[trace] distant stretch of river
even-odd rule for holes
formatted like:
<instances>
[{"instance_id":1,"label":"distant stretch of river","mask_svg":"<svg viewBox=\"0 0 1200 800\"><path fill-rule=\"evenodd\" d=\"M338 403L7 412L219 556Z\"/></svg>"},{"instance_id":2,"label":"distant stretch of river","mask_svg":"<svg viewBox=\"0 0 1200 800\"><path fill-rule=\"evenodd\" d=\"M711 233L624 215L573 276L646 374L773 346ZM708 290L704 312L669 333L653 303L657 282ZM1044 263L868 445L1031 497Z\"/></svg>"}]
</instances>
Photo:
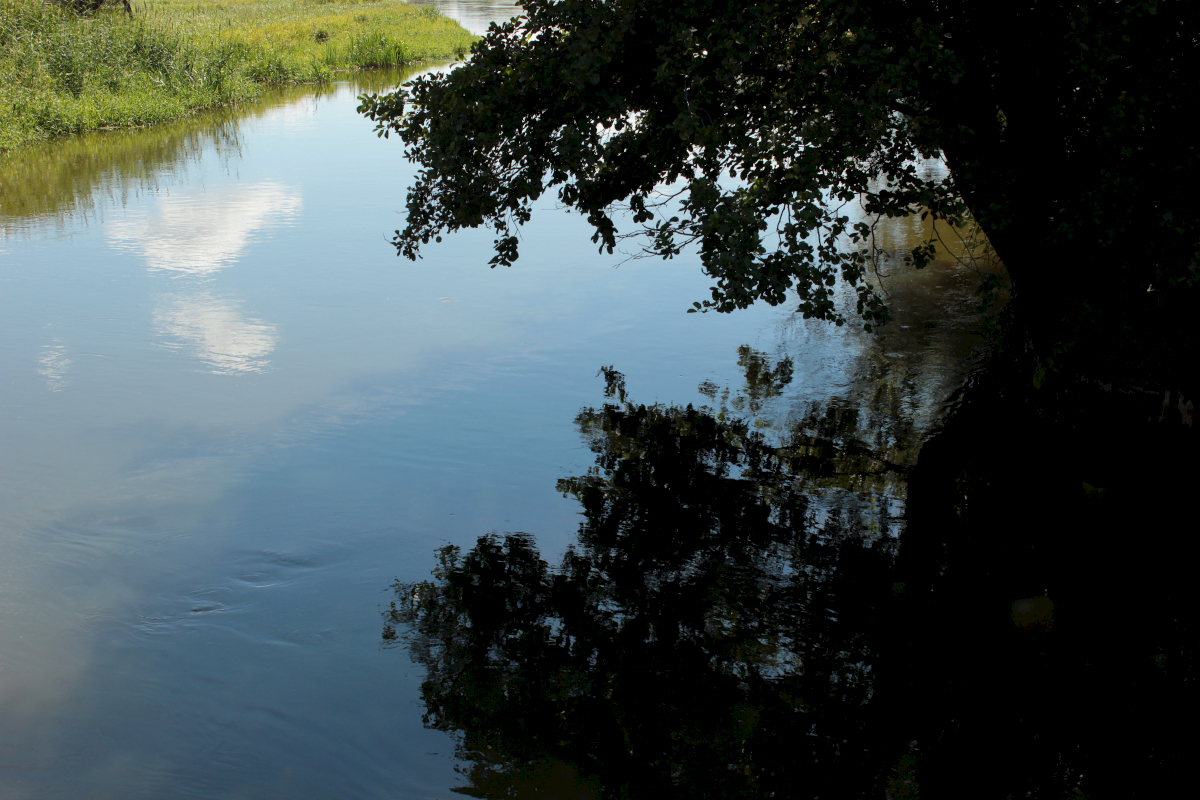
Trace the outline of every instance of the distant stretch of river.
<instances>
[{"instance_id":1,"label":"distant stretch of river","mask_svg":"<svg viewBox=\"0 0 1200 800\"><path fill-rule=\"evenodd\" d=\"M600 366L615 365L638 403L711 405L742 390L749 358L794 364L790 383L753 404L753 416L769 431L812 402L870 405L882 384L919 433L959 382L976 337L972 273L948 261L910 275L897 263L888 284L898 317L882 337L803 321L786 306L725 315L684 313L710 286L693 255L665 262L596 254L586 223L543 198L513 269L488 269L492 237L486 230L449 236L415 264L398 258L390 244L413 172L398 141L378 139L355 110L359 92L394 87L404 76L373 75L323 88L289 89L252 106L172 125L50 142L0 161L0 798L449 798L460 783L450 737L421 726L420 670L402 650L382 647L380 609L390 601L389 583L427 578L442 544L470 546L487 531L529 531L548 559L561 553L579 527L579 505L556 490L557 479L585 473L594 460L574 422L580 409L604 402ZM502 3L438 3L475 31ZM911 246L920 230L896 224L884 231L893 252Z\"/></svg>"}]
</instances>

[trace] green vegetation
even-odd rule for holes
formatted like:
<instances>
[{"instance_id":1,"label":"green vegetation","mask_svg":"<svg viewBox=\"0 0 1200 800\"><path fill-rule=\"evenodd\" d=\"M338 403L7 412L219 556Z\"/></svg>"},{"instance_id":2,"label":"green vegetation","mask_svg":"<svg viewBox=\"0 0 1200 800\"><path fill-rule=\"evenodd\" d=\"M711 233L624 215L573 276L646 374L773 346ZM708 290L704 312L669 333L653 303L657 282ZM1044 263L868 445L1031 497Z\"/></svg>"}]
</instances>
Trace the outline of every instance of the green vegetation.
<instances>
[{"instance_id":1,"label":"green vegetation","mask_svg":"<svg viewBox=\"0 0 1200 800\"><path fill-rule=\"evenodd\" d=\"M525 0L522 18L492 30L463 69L420 78L394 94L366 99L360 110L401 141L421 176L407 189L407 223L394 240L400 254L414 258L425 244L458 229L485 226L495 231L494 265L513 265L520 247L516 229L550 199L588 219L595 243L611 253L619 244L643 255L672 258L693 246L713 283L710 298L694 303L695 310L732 311L753 304L794 302L804 316L873 328L891 313L873 281L876 221L901 217L931 218L958 227L973 219L1007 269L1018 297L1014 314L1029 336L1031 383L1040 386L1081 375L1106 383L1164 387L1194 383L1196 302L1200 291L1200 195L1183 189L1200 166L1191 115L1200 80L1196 4L1173 0L996 3L893 0L722 3L694 0L655 4L634 0ZM942 249L931 239L901 254L920 268ZM839 285L855 289L858 306L844 313ZM944 162L944 171L917 168L925 160Z\"/></svg>"},{"instance_id":2,"label":"green vegetation","mask_svg":"<svg viewBox=\"0 0 1200 800\"><path fill-rule=\"evenodd\" d=\"M99 129L146 125L184 117L205 108L241 102L258 96L264 84L327 81L337 71L394 66L424 60L462 58L474 39L455 22L431 10L389 0L225 0L165 0L137 4L132 18L123 14L118 4L84 16L34 0L0 0L0 151L50 137Z\"/></svg>"},{"instance_id":3,"label":"green vegetation","mask_svg":"<svg viewBox=\"0 0 1200 800\"><path fill-rule=\"evenodd\" d=\"M149 128L97 131L31 144L7 157L0 157L0 241L44 224L58 224L74 216L97 216L111 199L131 196L156 187L189 168L207 150L214 150L219 158L240 151L239 124L303 97L319 97L335 88L331 85L321 86L290 84L266 88L258 99L234 107L223 106ZM359 72L347 77L357 91L379 91L399 85L420 67Z\"/></svg>"}]
</instances>

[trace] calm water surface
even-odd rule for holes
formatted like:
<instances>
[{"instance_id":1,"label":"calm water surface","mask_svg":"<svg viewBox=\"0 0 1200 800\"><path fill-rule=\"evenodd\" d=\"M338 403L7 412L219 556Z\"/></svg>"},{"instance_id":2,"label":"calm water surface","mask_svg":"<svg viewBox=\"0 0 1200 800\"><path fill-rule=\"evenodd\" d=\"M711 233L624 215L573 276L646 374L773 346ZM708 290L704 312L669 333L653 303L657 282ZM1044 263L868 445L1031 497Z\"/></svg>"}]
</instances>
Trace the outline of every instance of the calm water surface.
<instances>
[{"instance_id":1,"label":"calm water surface","mask_svg":"<svg viewBox=\"0 0 1200 800\"><path fill-rule=\"evenodd\" d=\"M525 231L524 255L516 269L488 270L491 238L485 231L452 236L415 264L397 259L389 243L412 171L396 142L377 139L355 111L360 84L342 83L328 89L285 92L238 112L155 129L94 135L13 154L0 168L0 798L448 797L459 783L450 737L421 727L420 672L402 651L380 647L380 613L391 581L424 579L443 543L470 545L487 530L532 532L547 557L563 550L578 525L578 505L555 490L557 479L584 473L593 460L573 422L578 411L602 401L599 365L615 364L640 402L706 403L696 386L740 387L739 345L795 362L794 380L758 414L768 426L811 400L859 403L882 382L897 389L904 412L922 428L958 383L972 344L971 273L948 263L890 281L900 317L883 338L803 322L783 308L760 307L728 316L684 312L709 286L694 259L626 262L593 252L585 224L547 204ZM494 5L441 4L475 29ZM895 227L887 234L902 243L916 232Z\"/></svg>"},{"instance_id":2,"label":"calm water surface","mask_svg":"<svg viewBox=\"0 0 1200 800\"><path fill-rule=\"evenodd\" d=\"M456 20L466 29L477 35L483 36L492 22L500 23L520 14L521 9L517 3L506 0L409 0L415 5L425 5L435 7L444 14Z\"/></svg>"}]
</instances>

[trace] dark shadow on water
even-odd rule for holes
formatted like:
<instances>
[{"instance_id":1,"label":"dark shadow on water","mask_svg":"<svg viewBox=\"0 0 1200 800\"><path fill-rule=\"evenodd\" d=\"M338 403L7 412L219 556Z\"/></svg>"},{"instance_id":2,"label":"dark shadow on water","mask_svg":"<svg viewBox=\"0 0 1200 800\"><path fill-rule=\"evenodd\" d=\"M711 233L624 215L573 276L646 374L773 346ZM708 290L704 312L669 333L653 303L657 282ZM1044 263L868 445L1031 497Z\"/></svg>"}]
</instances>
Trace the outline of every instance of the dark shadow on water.
<instances>
[{"instance_id":1,"label":"dark shadow on water","mask_svg":"<svg viewBox=\"0 0 1200 800\"><path fill-rule=\"evenodd\" d=\"M964 395L962 404L924 448L910 480L907 527L897 569L909 587L902 597L902 616L927 623L909 626L898 642L893 695L911 699L903 712L922 745L921 782L925 796L949 797L972 785L982 797L1164 797L1190 781L1195 749L1197 611L1200 607L1196 578L1196 440L1190 419L1162 406L1162 394L1075 381L1038 393L1022 389L1028 367L1020 341L1002 343Z\"/></svg>"},{"instance_id":2,"label":"dark shadow on water","mask_svg":"<svg viewBox=\"0 0 1200 800\"><path fill-rule=\"evenodd\" d=\"M1150 446L1132 454L1106 417L1121 403L1094 396L1081 424L1065 424L1008 387L1003 351L921 451L881 398L869 412L837 405L811 406L782 432L761 432L725 398L720 407L645 406L630 402L621 373L605 368L608 403L581 412L575 422L597 458L589 473L558 482L583 507L578 542L551 568L528 533L488 534L468 551L445 546L431 581L395 585L397 599L386 613L385 640L404 644L427 674L422 689L426 725L453 734L466 783L454 791L485 798L602 797L1048 798L1166 796L1193 760L1195 692L1194 478L1180 471L1193 447L1190 429L1149 421L1126 433ZM791 368L745 348L739 354L747 385L737 396L747 409L788 384ZM715 402L718 387L700 387Z\"/></svg>"}]
</instances>

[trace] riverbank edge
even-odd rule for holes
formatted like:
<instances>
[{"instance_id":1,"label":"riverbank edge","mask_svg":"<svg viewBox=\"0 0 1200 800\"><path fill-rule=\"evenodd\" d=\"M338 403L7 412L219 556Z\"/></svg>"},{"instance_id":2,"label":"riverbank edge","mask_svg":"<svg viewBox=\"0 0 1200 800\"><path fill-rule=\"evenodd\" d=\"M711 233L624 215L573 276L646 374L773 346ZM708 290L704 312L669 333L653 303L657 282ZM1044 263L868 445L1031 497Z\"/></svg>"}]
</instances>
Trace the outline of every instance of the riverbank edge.
<instances>
[{"instance_id":1,"label":"riverbank edge","mask_svg":"<svg viewBox=\"0 0 1200 800\"><path fill-rule=\"evenodd\" d=\"M37 50L10 17L0 34L0 76L8 84L0 93L0 134L0 159L11 156L34 144L99 131L137 129L178 121L223 108L233 108L259 99L268 88L292 85L326 85L339 75L407 67L463 59L475 37L454 20L428 7L403 9L413 19L453 27L455 35L447 42L420 36L420 31L374 26L343 42L328 42L329 48L320 60L311 53L297 53L294 44L265 36L266 45L249 45L236 35L249 31L226 30L224 39L204 42L201 34L180 32L187 26L166 27L123 15L119 5L86 15L76 15L55 6L11 0L1 4L7 12L24 6L38 17L33 25L49 28L46 43L69 46L40 60ZM135 75L120 87L108 76L109 92L82 89L85 83L104 76L87 72L135 71L145 64L105 63L104 57L69 52L86 49L97 32L107 45L114 39L130 40L138 51L168 50L171 63L157 65L160 74ZM323 16L316 14L291 24L316 27L316 45L327 44ZM38 75L22 75L13 66L31 65ZM158 86L136 85L143 76ZM15 40L26 52L16 54ZM74 33L81 33L80 41L71 42Z\"/></svg>"},{"instance_id":2,"label":"riverbank edge","mask_svg":"<svg viewBox=\"0 0 1200 800\"><path fill-rule=\"evenodd\" d=\"M184 113L170 115L145 122L84 128L80 130L25 139L11 145L0 145L0 159L14 156L30 147L57 140L68 139L86 134L110 131L124 131L148 128L178 122L205 114L226 109L232 109L261 100L266 90L289 86L327 86L336 82L335 77L367 72L383 72L400 68L409 68L451 62L452 58L426 58L401 63L397 66L353 67L335 70L329 78L317 80L296 80L256 84L257 92L232 100L210 104L189 106Z\"/></svg>"}]
</instances>

